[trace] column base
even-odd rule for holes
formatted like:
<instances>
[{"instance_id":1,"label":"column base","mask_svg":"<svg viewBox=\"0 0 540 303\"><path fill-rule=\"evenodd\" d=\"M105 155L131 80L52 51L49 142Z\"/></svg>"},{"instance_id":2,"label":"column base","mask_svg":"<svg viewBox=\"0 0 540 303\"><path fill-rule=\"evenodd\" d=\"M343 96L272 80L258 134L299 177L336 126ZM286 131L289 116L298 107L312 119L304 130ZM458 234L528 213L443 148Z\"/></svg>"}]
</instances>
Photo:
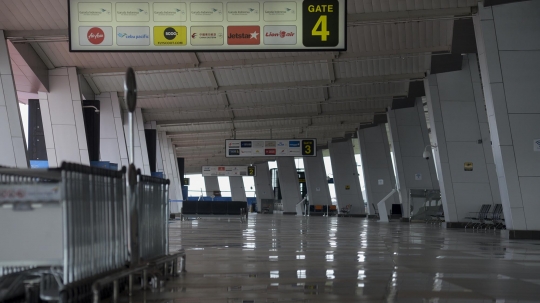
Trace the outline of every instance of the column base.
<instances>
[{"instance_id":1,"label":"column base","mask_svg":"<svg viewBox=\"0 0 540 303\"><path fill-rule=\"evenodd\" d=\"M298 213L294 212L283 212L283 215L295 215Z\"/></svg>"},{"instance_id":2,"label":"column base","mask_svg":"<svg viewBox=\"0 0 540 303\"><path fill-rule=\"evenodd\" d=\"M540 240L540 230L501 230L501 237L507 239L529 239Z\"/></svg>"},{"instance_id":3,"label":"column base","mask_svg":"<svg viewBox=\"0 0 540 303\"><path fill-rule=\"evenodd\" d=\"M444 222L444 226L447 228L465 228L468 223L466 222Z\"/></svg>"},{"instance_id":4,"label":"column base","mask_svg":"<svg viewBox=\"0 0 540 303\"><path fill-rule=\"evenodd\" d=\"M379 219L379 216L377 215L367 215L367 218L370 219Z\"/></svg>"}]
</instances>

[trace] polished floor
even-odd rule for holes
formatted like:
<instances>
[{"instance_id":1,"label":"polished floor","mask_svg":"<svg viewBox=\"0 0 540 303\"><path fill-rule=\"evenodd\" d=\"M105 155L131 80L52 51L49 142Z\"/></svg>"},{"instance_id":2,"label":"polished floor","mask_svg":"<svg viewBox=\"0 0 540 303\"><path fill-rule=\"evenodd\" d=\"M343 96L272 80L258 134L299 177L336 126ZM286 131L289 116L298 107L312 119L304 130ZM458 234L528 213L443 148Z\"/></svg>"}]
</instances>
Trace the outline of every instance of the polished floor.
<instances>
[{"instance_id":1,"label":"polished floor","mask_svg":"<svg viewBox=\"0 0 540 303\"><path fill-rule=\"evenodd\" d=\"M540 302L540 241L508 240L502 239L498 232L473 232L460 229L454 230L418 223L380 223L373 219L324 217L306 217L252 214L247 222L208 219L189 221L176 221L170 225L171 251L181 246L187 250L187 272L183 277L170 281L161 289L145 293L137 292L132 298L122 297L124 302L288 302L492 302L498 303L523 302Z\"/></svg>"}]
</instances>

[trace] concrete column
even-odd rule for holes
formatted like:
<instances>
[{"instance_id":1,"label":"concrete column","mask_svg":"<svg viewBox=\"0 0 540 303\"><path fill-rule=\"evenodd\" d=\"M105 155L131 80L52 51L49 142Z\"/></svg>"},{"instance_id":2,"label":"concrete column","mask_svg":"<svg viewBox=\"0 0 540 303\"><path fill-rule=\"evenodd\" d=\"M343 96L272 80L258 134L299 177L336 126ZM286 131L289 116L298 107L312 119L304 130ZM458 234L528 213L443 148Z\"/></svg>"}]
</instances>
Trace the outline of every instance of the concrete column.
<instances>
[{"instance_id":1,"label":"concrete column","mask_svg":"<svg viewBox=\"0 0 540 303\"><path fill-rule=\"evenodd\" d=\"M308 194L309 201L311 205L332 205L331 199L325 167L324 165L323 154L322 150L317 150L317 157L303 157L306 180L306 183Z\"/></svg>"},{"instance_id":2,"label":"concrete column","mask_svg":"<svg viewBox=\"0 0 540 303\"><path fill-rule=\"evenodd\" d=\"M219 183L218 181L218 177L216 176L205 176L204 179L204 181L206 189L206 196L208 196L210 197L214 195L214 191L220 191Z\"/></svg>"},{"instance_id":3,"label":"concrete column","mask_svg":"<svg viewBox=\"0 0 540 303\"><path fill-rule=\"evenodd\" d=\"M122 117L122 113L118 97L116 92L107 92L96 96L96 99L100 101L100 159L103 161L108 161L116 163L120 166L128 166L129 164L126 142L123 125Z\"/></svg>"},{"instance_id":4,"label":"concrete column","mask_svg":"<svg viewBox=\"0 0 540 303\"><path fill-rule=\"evenodd\" d=\"M506 224L510 237L539 237L540 231L540 204L538 198L540 194L540 115L540 103L538 99L540 92L540 20L539 16L540 8L540 1L525 1L484 8L479 2L479 14L473 17L478 50L478 55L494 158Z\"/></svg>"},{"instance_id":5,"label":"concrete column","mask_svg":"<svg viewBox=\"0 0 540 303\"><path fill-rule=\"evenodd\" d=\"M169 200L183 200L182 192L180 182L178 171L178 167L175 153L174 148L170 139L168 139L165 132L158 132L157 136L159 141L159 149L161 152L161 156L163 160L162 164L164 169L165 178L170 179L169 194ZM176 213L180 212L181 203L171 203L171 213Z\"/></svg>"},{"instance_id":6,"label":"concrete column","mask_svg":"<svg viewBox=\"0 0 540 303\"><path fill-rule=\"evenodd\" d=\"M471 54L463 57L462 70L458 71L431 75L424 81L429 114L429 118L432 137L436 146L433 150L433 158L436 164L446 222L463 222L471 213L479 210L482 204L496 204L501 203L486 113L476 54ZM473 163L472 172L465 168L465 163Z\"/></svg>"},{"instance_id":7,"label":"concrete column","mask_svg":"<svg viewBox=\"0 0 540 303\"><path fill-rule=\"evenodd\" d=\"M415 107L395 110L391 110L387 113L390 130L390 142L396 166L396 171L397 177L396 182L398 189L398 197L403 205L403 217L409 217L410 213L410 208L408 199L409 195L409 189L439 189L439 185L434 164L432 157L428 160L423 158L423 152L425 147L430 145L429 135L426 123L424 108L420 98L417 98Z\"/></svg>"},{"instance_id":8,"label":"concrete column","mask_svg":"<svg viewBox=\"0 0 540 303\"><path fill-rule=\"evenodd\" d=\"M146 139L144 131L144 124L141 109L137 107L133 114L134 120L134 126L135 156L134 160L135 166L139 169L146 175L150 175L151 174L148 156L148 152L146 144ZM124 129L126 141L126 145L129 150L129 131L129 123L128 112L124 110Z\"/></svg>"},{"instance_id":9,"label":"concrete column","mask_svg":"<svg viewBox=\"0 0 540 303\"><path fill-rule=\"evenodd\" d=\"M59 68L49 71L49 92L39 92L40 105L48 159L49 167L59 167L63 161L89 165L89 157L82 108L81 95L78 75L75 67L69 67L65 68Z\"/></svg>"},{"instance_id":10,"label":"concrete column","mask_svg":"<svg viewBox=\"0 0 540 303\"><path fill-rule=\"evenodd\" d=\"M246 193L243 180L243 177L239 176L230 176L229 179L231 190L231 197L233 201L247 201Z\"/></svg>"},{"instance_id":11,"label":"concrete column","mask_svg":"<svg viewBox=\"0 0 540 303\"><path fill-rule=\"evenodd\" d=\"M354 152L351 139L340 142L332 142L329 144L329 148L335 188L337 200L338 208L342 208L349 204L352 204L352 209L351 214L365 215L365 207L360 184L356 161L354 156Z\"/></svg>"},{"instance_id":12,"label":"concrete column","mask_svg":"<svg viewBox=\"0 0 540 303\"><path fill-rule=\"evenodd\" d=\"M22 168L29 168L29 163L27 157L27 150L26 141L22 124L18 101L7 43L4 36L4 32L0 29L0 143L0 165Z\"/></svg>"},{"instance_id":13,"label":"concrete column","mask_svg":"<svg viewBox=\"0 0 540 303\"><path fill-rule=\"evenodd\" d=\"M255 165L256 167L257 174L254 178L255 190L258 208L260 211L261 205L261 199L274 199L273 189L271 183L271 171L270 173L268 162L264 162Z\"/></svg>"},{"instance_id":14,"label":"concrete column","mask_svg":"<svg viewBox=\"0 0 540 303\"><path fill-rule=\"evenodd\" d=\"M283 211L284 214L296 214L296 204L302 200L299 183L298 176L294 160L294 157L278 157L277 160L278 174L281 193L282 197Z\"/></svg>"},{"instance_id":15,"label":"concrete column","mask_svg":"<svg viewBox=\"0 0 540 303\"><path fill-rule=\"evenodd\" d=\"M391 158L390 149L386 128L386 124L380 124L377 126L358 130L358 135L360 147L366 194L366 200L368 204L368 214L374 215L375 211L373 207L386 196L396 187L395 177ZM387 209L391 209L392 204L400 203L397 193L386 200Z\"/></svg>"}]
</instances>

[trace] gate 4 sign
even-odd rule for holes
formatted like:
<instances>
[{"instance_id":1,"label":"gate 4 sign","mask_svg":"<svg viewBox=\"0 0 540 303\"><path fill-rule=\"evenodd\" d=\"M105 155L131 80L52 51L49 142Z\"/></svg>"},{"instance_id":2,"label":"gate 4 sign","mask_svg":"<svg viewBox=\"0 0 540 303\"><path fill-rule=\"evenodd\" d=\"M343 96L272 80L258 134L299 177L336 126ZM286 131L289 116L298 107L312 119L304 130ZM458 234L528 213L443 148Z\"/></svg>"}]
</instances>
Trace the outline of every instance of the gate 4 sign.
<instances>
[{"instance_id":1,"label":"gate 4 sign","mask_svg":"<svg viewBox=\"0 0 540 303\"><path fill-rule=\"evenodd\" d=\"M339 16L340 8L340 4L338 0L319 0L315 1L303 1L303 44L307 47L333 47L337 46L340 40L340 20Z\"/></svg>"}]
</instances>

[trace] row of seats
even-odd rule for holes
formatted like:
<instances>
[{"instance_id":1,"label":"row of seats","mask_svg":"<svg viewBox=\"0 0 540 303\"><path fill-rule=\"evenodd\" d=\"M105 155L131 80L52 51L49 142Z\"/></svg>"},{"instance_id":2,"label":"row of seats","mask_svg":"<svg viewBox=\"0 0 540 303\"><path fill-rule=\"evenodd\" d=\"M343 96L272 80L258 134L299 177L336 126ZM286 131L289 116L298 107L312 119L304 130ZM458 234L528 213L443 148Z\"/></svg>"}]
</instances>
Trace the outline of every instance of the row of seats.
<instances>
[{"instance_id":1,"label":"row of seats","mask_svg":"<svg viewBox=\"0 0 540 303\"><path fill-rule=\"evenodd\" d=\"M182 215L239 215L242 213L241 209L247 210L247 202L243 201L183 201L182 210Z\"/></svg>"},{"instance_id":2,"label":"row of seats","mask_svg":"<svg viewBox=\"0 0 540 303\"><path fill-rule=\"evenodd\" d=\"M336 205L310 205L310 214L315 214L313 215L322 214L320 215L328 213L329 215L337 214L337 209Z\"/></svg>"}]
</instances>

